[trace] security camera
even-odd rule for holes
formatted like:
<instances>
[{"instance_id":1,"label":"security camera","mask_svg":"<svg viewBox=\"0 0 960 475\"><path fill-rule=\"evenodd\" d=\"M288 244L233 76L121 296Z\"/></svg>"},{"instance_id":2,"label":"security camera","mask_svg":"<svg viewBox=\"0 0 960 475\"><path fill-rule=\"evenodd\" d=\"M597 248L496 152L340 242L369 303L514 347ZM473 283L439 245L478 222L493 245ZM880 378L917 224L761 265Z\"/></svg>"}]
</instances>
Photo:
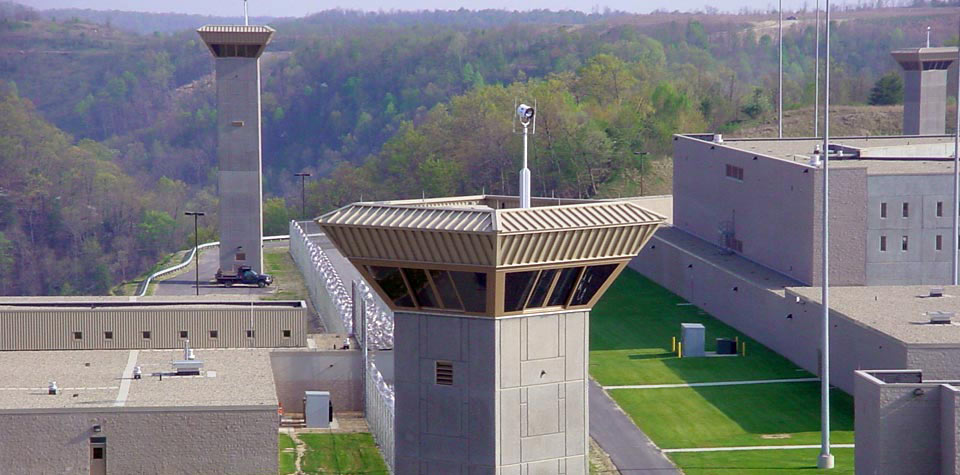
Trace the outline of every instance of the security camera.
<instances>
[{"instance_id":1,"label":"security camera","mask_svg":"<svg viewBox=\"0 0 960 475\"><path fill-rule=\"evenodd\" d=\"M534 118L535 112L534 108L525 104L521 104L517 109L517 113L522 122L529 122Z\"/></svg>"}]
</instances>

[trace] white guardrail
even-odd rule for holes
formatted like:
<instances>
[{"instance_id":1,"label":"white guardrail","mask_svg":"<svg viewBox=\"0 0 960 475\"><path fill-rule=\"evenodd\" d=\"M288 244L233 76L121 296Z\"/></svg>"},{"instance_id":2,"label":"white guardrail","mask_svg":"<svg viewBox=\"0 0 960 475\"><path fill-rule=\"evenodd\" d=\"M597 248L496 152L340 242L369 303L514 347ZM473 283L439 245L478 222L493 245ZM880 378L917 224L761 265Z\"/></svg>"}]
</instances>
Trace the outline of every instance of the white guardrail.
<instances>
[{"instance_id":1,"label":"white guardrail","mask_svg":"<svg viewBox=\"0 0 960 475\"><path fill-rule=\"evenodd\" d=\"M179 264L156 272L147 277L138 287L137 296L141 297L145 296L152 281L158 278L178 271L188 266L193 260L198 250L202 250L207 248L219 246L219 241L201 244L195 248L191 248L191 252L185 260ZM263 237L263 241L289 240L289 235L279 235L277 236L271 236Z\"/></svg>"}]
</instances>

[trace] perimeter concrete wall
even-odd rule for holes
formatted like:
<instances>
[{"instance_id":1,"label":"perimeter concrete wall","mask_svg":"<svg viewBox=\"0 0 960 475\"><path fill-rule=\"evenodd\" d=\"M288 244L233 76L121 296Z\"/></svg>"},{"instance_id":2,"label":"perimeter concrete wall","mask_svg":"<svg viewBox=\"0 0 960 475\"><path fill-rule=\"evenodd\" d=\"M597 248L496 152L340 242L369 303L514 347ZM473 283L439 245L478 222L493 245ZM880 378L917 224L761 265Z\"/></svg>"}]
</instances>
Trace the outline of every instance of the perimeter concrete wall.
<instances>
[{"instance_id":1,"label":"perimeter concrete wall","mask_svg":"<svg viewBox=\"0 0 960 475\"><path fill-rule=\"evenodd\" d=\"M724 322L752 337L806 370L819 375L820 371L819 343L821 328L822 310L818 304L801 299L784 288L765 284L752 274L740 275L674 244L663 236L680 230L669 229L657 232L637 258L630 262L630 267ZM831 314L831 383L852 395L854 388L854 371L858 369L899 369L908 367L906 347L897 341L836 314Z\"/></svg>"},{"instance_id":2,"label":"perimeter concrete wall","mask_svg":"<svg viewBox=\"0 0 960 475\"><path fill-rule=\"evenodd\" d=\"M330 392L335 412L348 411L363 411L363 360L361 351L288 351L278 350L270 353L270 357L278 399L287 412L303 413L303 399L305 391L326 391Z\"/></svg>"},{"instance_id":3,"label":"perimeter concrete wall","mask_svg":"<svg viewBox=\"0 0 960 475\"><path fill-rule=\"evenodd\" d=\"M124 408L83 411L0 411L0 472L11 475L60 474L89 474L91 453L90 437L106 437L106 473L119 475L136 474L243 474L258 475L277 472L277 437L279 422L275 405L253 409L128 409ZM103 430L98 433L93 431L93 425L100 425Z\"/></svg>"}]
</instances>

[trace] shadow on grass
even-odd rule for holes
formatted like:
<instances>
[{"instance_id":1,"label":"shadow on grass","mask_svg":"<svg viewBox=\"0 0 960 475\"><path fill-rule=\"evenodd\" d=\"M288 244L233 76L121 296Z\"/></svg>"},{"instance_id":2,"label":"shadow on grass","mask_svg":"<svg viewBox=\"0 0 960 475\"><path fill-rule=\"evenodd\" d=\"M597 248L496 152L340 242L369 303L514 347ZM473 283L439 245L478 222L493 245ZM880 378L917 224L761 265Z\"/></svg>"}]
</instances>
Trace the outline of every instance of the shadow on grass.
<instances>
[{"instance_id":1,"label":"shadow on grass","mask_svg":"<svg viewBox=\"0 0 960 475\"><path fill-rule=\"evenodd\" d=\"M662 359L671 357L675 356L674 353L666 352L668 353L648 354L637 354L629 355L627 359L635 360L658 359Z\"/></svg>"}]
</instances>

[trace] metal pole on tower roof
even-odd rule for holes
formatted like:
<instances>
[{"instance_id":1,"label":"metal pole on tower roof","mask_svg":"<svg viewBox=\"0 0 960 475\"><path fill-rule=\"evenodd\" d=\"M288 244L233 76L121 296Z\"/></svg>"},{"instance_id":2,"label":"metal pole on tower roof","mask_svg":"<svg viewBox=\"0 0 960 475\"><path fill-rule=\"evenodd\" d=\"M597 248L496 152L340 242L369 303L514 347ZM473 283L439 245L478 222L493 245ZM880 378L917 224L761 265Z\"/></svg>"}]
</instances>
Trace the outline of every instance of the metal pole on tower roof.
<instances>
[{"instance_id":1,"label":"metal pole on tower roof","mask_svg":"<svg viewBox=\"0 0 960 475\"><path fill-rule=\"evenodd\" d=\"M244 0L244 22L245 26L249 26L248 11L248 1Z\"/></svg>"},{"instance_id":2,"label":"metal pole on tower roof","mask_svg":"<svg viewBox=\"0 0 960 475\"><path fill-rule=\"evenodd\" d=\"M952 285L958 285L958 261L960 261L960 233L960 210L957 209L960 204L960 69L958 69L957 98L957 121L955 133L954 172L952 217L953 221L952 278L951 276ZM958 67L960 67L960 45L958 45Z\"/></svg>"}]
</instances>

